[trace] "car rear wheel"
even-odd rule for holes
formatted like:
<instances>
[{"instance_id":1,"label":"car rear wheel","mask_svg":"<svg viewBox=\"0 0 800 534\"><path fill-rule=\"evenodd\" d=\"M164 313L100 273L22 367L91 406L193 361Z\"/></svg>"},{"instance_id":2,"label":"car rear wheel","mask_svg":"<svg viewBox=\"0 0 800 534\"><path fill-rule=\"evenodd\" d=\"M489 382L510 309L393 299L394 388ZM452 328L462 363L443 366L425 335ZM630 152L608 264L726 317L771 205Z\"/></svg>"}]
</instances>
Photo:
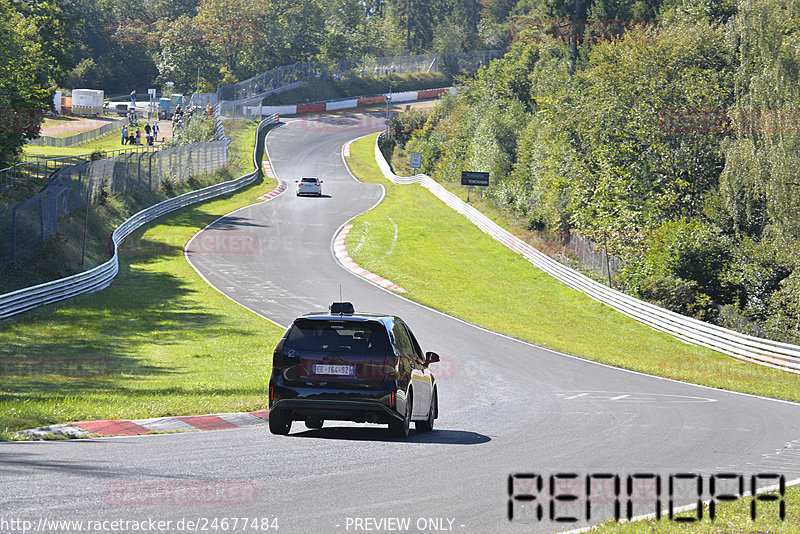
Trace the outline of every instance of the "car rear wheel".
<instances>
[{"instance_id":1,"label":"car rear wheel","mask_svg":"<svg viewBox=\"0 0 800 534\"><path fill-rule=\"evenodd\" d=\"M279 435L285 435L289 434L291 428L292 422L288 412L281 410L272 410L269 414L269 426L271 433Z\"/></svg>"},{"instance_id":2,"label":"car rear wheel","mask_svg":"<svg viewBox=\"0 0 800 534\"><path fill-rule=\"evenodd\" d=\"M424 432L428 432L433 430L435 420L438 415L438 394L435 388L434 390L428 416L426 420L415 422L415 427L417 431Z\"/></svg>"},{"instance_id":3,"label":"car rear wheel","mask_svg":"<svg viewBox=\"0 0 800 534\"><path fill-rule=\"evenodd\" d=\"M392 420L389 424L389 429L391 436L396 437L405 438L409 436L410 432L411 415L413 412L413 396L409 395L408 401L406 403L406 409L404 418L400 420Z\"/></svg>"}]
</instances>

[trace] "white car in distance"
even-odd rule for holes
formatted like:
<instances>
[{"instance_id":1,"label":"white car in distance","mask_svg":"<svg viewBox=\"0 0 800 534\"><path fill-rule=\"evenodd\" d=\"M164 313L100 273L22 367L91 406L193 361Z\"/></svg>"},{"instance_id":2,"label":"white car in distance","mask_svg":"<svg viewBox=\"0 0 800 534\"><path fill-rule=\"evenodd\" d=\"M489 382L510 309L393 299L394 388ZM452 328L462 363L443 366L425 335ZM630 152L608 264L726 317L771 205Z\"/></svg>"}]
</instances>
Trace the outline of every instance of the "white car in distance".
<instances>
[{"instance_id":1,"label":"white car in distance","mask_svg":"<svg viewBox=\"0 0 800 534\"><path fill-rule=\"evenodd\" d=\"M322 194L321 181L316 177L302 177L297 183L297 190L296 192L297 196L306 195L312 195L321 196Z\"/></svg>"}]
</instances>

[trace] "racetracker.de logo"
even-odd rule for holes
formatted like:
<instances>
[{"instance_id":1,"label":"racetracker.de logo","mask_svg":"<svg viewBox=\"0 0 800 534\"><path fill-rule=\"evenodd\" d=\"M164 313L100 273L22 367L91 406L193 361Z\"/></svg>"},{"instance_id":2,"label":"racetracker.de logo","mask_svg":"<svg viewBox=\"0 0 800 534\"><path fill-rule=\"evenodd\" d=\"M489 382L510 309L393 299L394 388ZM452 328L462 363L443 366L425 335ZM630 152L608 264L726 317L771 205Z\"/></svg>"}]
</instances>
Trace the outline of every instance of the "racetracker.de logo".
<instances>
[{"instance_id":1,"label":"racetracker.de logo","mask_svg":"<svg viewBox=\"0 0 800 534\"><path fill-rule=\"evenodd\" d=\"M800 110L740 109L675 109L661 111L659 115L660 129L667 133L731 134L745 134L796 133L800 132Z\"/></svg>"},{"instance_id":2,"label":"racetracker.de logo","mask_svg":"<svg viewBox=\"0 0 800 534\"><path fill-rule=\"evenodd\" d=\"M260 241L256 232L246 231L212 230L202 231L193 239L187 248L188 254L207 255L257 255L260 250ZM139 231L130 235L123 243L119 250L121 256L173 255L182 253L185 242L185 236L178 235L172 236L154 236L151 240L143 232Z\"/></svg>"},{"instance_id":3,"label":"racetracker.de logo","mask_svg":"<svg viewBox=\"0 0 800 534\"><path fill-rule=\"evenodd\" d=\"M67 357L45 356L13 356L0 358L0 376L29 377L56 376L66 378L94 378L111 376L112 368L110 359L106 357Z\"/></svg>"},{"instance_id":4,"label":"racetracker.de logo","mask_svg":"<svg viewBox=\"0 0 800 534\"><path fill-rule=\"evenodd\" d=\"M105 484L103 493L105 503L111 505L186 505L190 504L211 505L222 505L253 504L257 502L259 493L257 485L251 482L218 481L206 482L150 481L148 482L112 482Z\"/></svg>"},{"instance_id":5,"label":"racetracker.de logo","mask_svg":"<svg viewBox=\"0 0 800 534\"><path fill-rule=\"evenodd\" d=\"M610 41L621 39L626 33L635 28L640 28L648 30L647 36L655 36L660 27L660 21L648 19L601 20L538 19L522 18L512 23L511 27L512 37L531 38L537 41L583 44L584 43L595 44L601 41Z\"/></svg>"},{"instance_id":6,"label":"racetracker.de logo","mask_svg":"<svg viewBox=\"0 0 800 534\"><path fill-rule=\"evenodd\" d=\"M43 119L43 110L34 108L0 108L0 130L5 132L38 133Z\"/></svg>"},{"instance_id":7,"label":"racetracker.de logo","mask_svg":"<svg viewBox=\"0 0 800 534\"><path fill-rule=\"evenodd\" d=\"M243 18L242 20L200 20L182 21L160 20L117 20L108 22L104 27L104 39L111 44L170 45L211 45L230 46L255 43L260 33L257 23Z\"/></svg>"}]
</instances>

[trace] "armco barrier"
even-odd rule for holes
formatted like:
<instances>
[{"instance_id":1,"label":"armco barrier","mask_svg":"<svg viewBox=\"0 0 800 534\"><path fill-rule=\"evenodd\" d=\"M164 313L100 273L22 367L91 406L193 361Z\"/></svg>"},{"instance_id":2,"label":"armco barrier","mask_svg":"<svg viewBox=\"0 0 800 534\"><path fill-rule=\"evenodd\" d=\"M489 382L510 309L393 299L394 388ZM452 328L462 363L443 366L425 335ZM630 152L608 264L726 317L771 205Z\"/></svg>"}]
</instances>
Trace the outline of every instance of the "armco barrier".
<instances>
[{"instance_id":1,"label":"armco barrier","mask_svg":"<svg viewBox=\"0 0 800 534\"><path fill-rule=\"evenodd\" d=\"M254 114L274 114L289 115L311 113L320 113L329 111L381 104L386 103L386 97L391 96L391 103L409 102L433 98L440 96L445 93L454 93L456 88L440 88L425 90L389 93L338 100L292 105L254 107L248 109Z\"/></svg>"},{"instance_id":2,"label":"armco barrier","mask_svg":"<svg viewBox=\"0 0 800 534\"><path fill-rule=\"evenodd\" d=\"M194 191L160 202L137 213L122 223L112 234L111 240L113 245L112 258L106 262L92 269L64 278L0 295L0 319L4 319L34 308L78 295L103 289L109 285L118 272L118 248L127 236L143 225L163 215L190 205L233 192L255 181L259 174L257 162L258 142L253 151L253 161L256 170L242 177ZM259 123L256 139L264 128L277 122L277 117L273 116Z\"/></svg>"},{"instance_id":3,"label":"armco barrier","mask_svg":"<svg viewBox=\"0 0 800 534\"><path fill-rule=\"evenodd\" d=\"M655 329L668 333L685 342L710 348L739 359L795 373L800 374L800 346L754 337L690 318L635 298L597 282L549 257L504 229L426 175L421 174L410 177L401 177L394 174L382 154L376 141L375 158L384 176L394 183L403 184L418 183L430 190L435 196L464 216L482 230L512 250L522 255L536 267L573 289L583 292L595 300Z\"/></svg>"}]
</instances>

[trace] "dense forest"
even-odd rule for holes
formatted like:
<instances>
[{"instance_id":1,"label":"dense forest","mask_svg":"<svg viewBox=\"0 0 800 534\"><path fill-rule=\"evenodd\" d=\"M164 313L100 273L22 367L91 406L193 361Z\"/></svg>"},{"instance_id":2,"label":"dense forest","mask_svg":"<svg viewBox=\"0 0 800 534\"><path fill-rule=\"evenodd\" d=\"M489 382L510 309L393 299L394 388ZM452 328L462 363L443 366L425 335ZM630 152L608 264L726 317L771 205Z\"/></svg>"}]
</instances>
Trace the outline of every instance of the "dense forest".
<instances>
[{"instance_id":1,"label":"dense forest","mask_svg":"<svg viewBox=\"0 0 800 534\"><path fill-rule=\"evenodd\" d=\"M587 23L557 32L540 21L568 19L575 3L539 2L538 21L519 25L510 53L464 83L463 90L430 115L403 118L394 124L397 142L424 155L423 171L442 181L458 181L461 170L490 171L492 185L486 192L500 204L526 220L529 227L565 239L573 232L607 244L610 252L622 259L624 267L615 275L614 284L628 292L682 313L753 334L800 343L800 46L800 3L784 0L643 0L585 3ZM599 21L611 19L638 21L610 26ZM608 38L608 27L626 30Z\"/></svg>"},{"instance_id":2,"label":"dense forest","mask_svg":"<svg viewBox=\"0 0 800 534\"><path fill-rule=\"evenodd\" d=\"M110 92L126 93L133 88L144 88L172 81L178 91L187 92L196 88L199 68L201 91L214 91L219 84L229 84L279 66L308 61L346 59L436 51L447 52L481 49L489 45L479 32L484 7L479 0L100 0L74 0L71 4L82 19L76 34L74 66L64 81L66 87L103 87ZM508 44L508 30L500 40L487 29L487 37L495 46Z\"/></svg>"}]
</instances>

